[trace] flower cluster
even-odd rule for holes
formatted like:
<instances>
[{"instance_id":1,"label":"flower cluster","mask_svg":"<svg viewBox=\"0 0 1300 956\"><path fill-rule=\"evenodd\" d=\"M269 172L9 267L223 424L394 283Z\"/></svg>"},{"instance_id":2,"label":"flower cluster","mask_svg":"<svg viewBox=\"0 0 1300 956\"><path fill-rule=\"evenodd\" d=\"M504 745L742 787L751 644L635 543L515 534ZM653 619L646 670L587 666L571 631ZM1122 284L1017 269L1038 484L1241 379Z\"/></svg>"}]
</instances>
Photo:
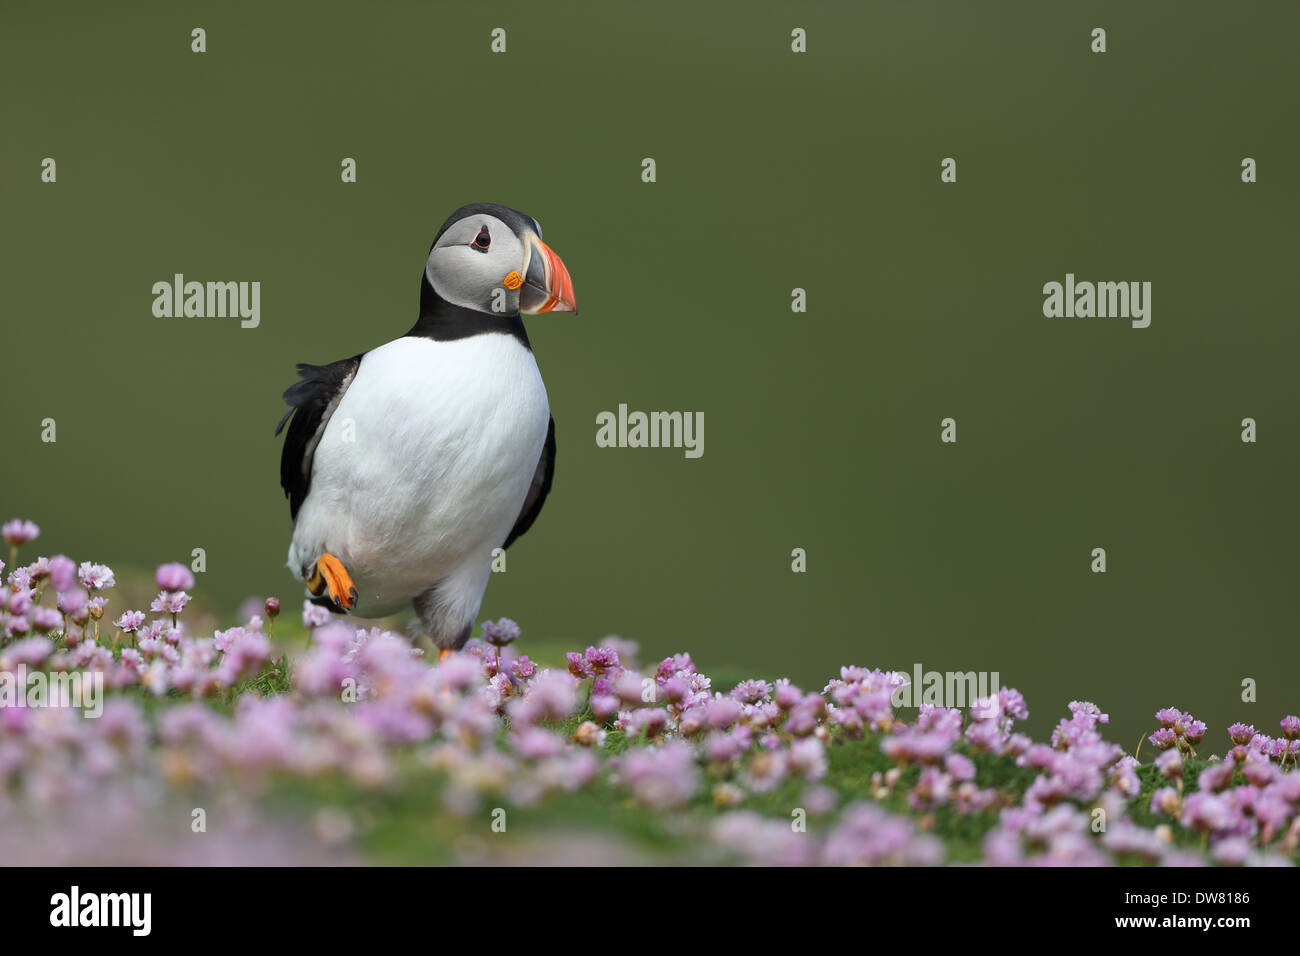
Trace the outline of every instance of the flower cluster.
<instances>
[{"instance_id":1,"label":"flower cluster","mask_svg":"<svg viewBox=\"0 0 1300 956\"><path fill-rule=\"evenodd\" d=\"M156 581L161 589L150 610L170 616L149 620L142 610L125 610L112 624L115 631L111 636L100 628L116 577L110 567L90 562L77 563L62 554L15 568L9 573L0 604L0 631L5 645L0 651L0 672L19 664L60 673L76 670L99 672L109 689L140 687L160 696L174 689L196 697L212 696L232 688L263 669L271 659L271 644L256 616L246 625L205 637L190 636L179 616L190 598L184 589L194 587L194 575L182 564L165 564L158 568ZM15 520L4 524L7 541L25 543L39 534L35 524Z\"/></svg>"},{"instance_id":2,"label":"flower cluster","mask_svg":"<svg viewBox=\"0 0 1300 956\"><path fill-rule=\"evenodd\" d=\"M107 566L57 556L10 568L0 600L0 671L101 674L109 695L99 720L83 720L76 709L0 707L0 812L41 813L120 793L208 790L258 795L277 779L342 779L361 789L397 787L411 774L432 774L444 812L463 818L498 805L526 806L579 791L596 791L692 830L692 849L704 859L786 864L937 864L950 854L935 832L942 820L960 819L979 838L983 861L999 865L1277 862L1294 857L1300 844L1300 719L1288 715L1271 738L1242 723L1228 728L1232 749L1185 781L1206 725L1173 707L1156 713L1162 727L1148 739L1161 752L1148 768L1102 736L1109 717L1092 703L1074 700L1045 743L1016 729L1029 712L1022 694L1007 687L962 709L925 705L906 718L895 700L906 677L891 671L846 667L820 691L807 691L784 679L756 679L718 688L685 652L642 666L635 643L612 637L565 656L562 667L549 669L516 650L522 630L509 618L487 623L465 650L434 664L400 634L355 626L306 601L302 616L312 638L290 663L276 650L269 623L281 612L276 598L249 608L241 625L202 636L190 633L183 615L195 577L183 564L161 565L151 611L124 609L109 625L104 612L116 578ZM2 527L12 555L40 534L32 522L10 521ZM326 812L319 828L334 841L352 830L350 821ZM875 761L867 770L846 770L854 758Z\"/></svg>"},{"instance_id":3,"label":"flower cluster","mask_svg":"<svg viewBox=\"0 0 1300 956\"><path fill-rule=\"evenodd\" d=\"M1161 727L1147 738L1152 745L1163 751L1176 747L1180 752L1194 754L1194 745L1202 741L1207 729L1205 723L1196 719L1189 713L1185 713L1175 708L1164 708L1156 712L1155 716Z\"/></svg>"},{"instance_id":4,"label":"flower cluster","mask_svg":"<svg viewBox=\"0 0 1300 956\"><path fill-rule=\"evenodd\" d=\"M1216 863L1242 864L1256 858L1261 850L1275 849L1288 856L1294 854L1300 842L1300 774L1284 772L1287 761L1294 763L1295 750L1289 746L1300 723L1300 718L1290 714L1281 720L1282 738L1275 739L1257 733L1252 726L1240 723L1229 726L1228 735L1233 745L1224 760L1215 760L1198 774L1195 792L1184 793L1185 766L1180 752L1168 748L1156 761L1157 770L1173 785L1162 786L1151 795L1150 810L1201 834Z\"/></svg>"}]
</instances>

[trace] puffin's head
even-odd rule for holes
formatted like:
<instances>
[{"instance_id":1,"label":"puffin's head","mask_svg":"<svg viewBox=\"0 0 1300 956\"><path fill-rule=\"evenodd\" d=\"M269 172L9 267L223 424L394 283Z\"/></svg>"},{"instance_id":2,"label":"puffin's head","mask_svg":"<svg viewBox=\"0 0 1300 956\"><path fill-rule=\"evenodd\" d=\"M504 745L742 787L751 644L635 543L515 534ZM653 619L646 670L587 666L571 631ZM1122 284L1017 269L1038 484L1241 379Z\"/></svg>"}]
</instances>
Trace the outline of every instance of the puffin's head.
<instances>
[{"instance_id":1,"label":"puffin's head","mask_svg":"<svg viewBox=\"0 0 1300 956\"><path fill-rule=\"evenodd\" d=\"M573 283L563 261L541 240L542 230L537 220L513 209L493 203L475 203L461 207L447 219L436 236L426 263L425 278L437 296L455 305L485 313L508 314L577 311Z\"/></svg>"}]
</instances>

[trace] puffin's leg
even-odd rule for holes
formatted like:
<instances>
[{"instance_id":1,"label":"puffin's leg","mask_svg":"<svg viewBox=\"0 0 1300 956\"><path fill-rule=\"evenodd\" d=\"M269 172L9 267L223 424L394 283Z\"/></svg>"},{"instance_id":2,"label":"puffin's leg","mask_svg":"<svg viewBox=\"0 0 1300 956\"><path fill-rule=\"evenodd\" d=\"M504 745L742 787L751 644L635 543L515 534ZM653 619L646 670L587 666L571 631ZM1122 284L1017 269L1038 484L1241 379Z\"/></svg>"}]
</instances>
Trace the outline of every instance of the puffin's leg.
<instances>
[{"instance_id":1,"label":"puffin's leg","mask_svg":"<svg viewBox=\"0 0 1300 956\"><path fill-rule=\"evenodd\" d=\"M442 661L462 648L469 638L473 622L461 624L457 620L457 614L444 603L437 585L416 596L413 605L428 640L438 648L438 660Z\"/></svg>"},{"instance_id":2,"label":"puffin's leg","mask_svg":"<svg viewBox=\"0 0 1300 956\"><path fill-rule=\"evenodd\" d=\"M341 609L348 610L356 605L358 594L352 578L340 560L327 552L318 557L307 583L308 590L314 595L319 596L328 590L330 600Z\"/></svg>"}]
</instances>

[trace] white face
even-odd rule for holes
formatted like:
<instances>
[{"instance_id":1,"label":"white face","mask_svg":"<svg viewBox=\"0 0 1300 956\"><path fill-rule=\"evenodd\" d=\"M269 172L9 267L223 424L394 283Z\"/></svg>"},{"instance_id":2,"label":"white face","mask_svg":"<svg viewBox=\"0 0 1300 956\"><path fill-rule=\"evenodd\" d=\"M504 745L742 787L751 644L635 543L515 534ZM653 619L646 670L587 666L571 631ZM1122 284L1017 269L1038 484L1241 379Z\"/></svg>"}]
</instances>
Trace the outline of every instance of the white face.
<instances>
[{"instance_id":1,"label":"white face","mask_svg":"<svg viewBox=\"0 0 1300 956\"><path fill-rule=\"evenodd\" d=\"M489 214L482 213L471 215L456 222L445 231L431 251L426 267L426 274L434 290L448 302L481 312L510 314L520 310L520 290L508 288L507 277L514 271L521 278L527 275L529 249L503 221Z\"/></svg>"}]
</instances>

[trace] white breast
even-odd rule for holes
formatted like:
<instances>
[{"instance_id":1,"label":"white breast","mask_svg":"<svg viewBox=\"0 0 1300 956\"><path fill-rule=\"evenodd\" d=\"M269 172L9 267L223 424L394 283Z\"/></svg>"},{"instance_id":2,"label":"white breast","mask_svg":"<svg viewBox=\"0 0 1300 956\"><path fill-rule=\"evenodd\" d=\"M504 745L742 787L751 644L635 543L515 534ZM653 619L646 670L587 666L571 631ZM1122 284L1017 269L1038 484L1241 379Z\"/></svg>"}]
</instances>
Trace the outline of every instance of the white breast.
<instances>
[{"instance_id":1,"label":"white breast","mask_svg":"<svg viewBox=\"0 0 1300 956\"><path fill-rule=\"evenodd\" d=\"M484 334L447 342L415 337L401 338L367 354L329 422L315 452L309 493L298 514L289 563L309 564L325 550L339 557L355 579L361 600L354 612L364 617L390 614L467 562L481 560L485 567L516 521L541 454L549 420L548 398L532 353L513 337L501 334Z\"/></svg>"}]
</instances>

